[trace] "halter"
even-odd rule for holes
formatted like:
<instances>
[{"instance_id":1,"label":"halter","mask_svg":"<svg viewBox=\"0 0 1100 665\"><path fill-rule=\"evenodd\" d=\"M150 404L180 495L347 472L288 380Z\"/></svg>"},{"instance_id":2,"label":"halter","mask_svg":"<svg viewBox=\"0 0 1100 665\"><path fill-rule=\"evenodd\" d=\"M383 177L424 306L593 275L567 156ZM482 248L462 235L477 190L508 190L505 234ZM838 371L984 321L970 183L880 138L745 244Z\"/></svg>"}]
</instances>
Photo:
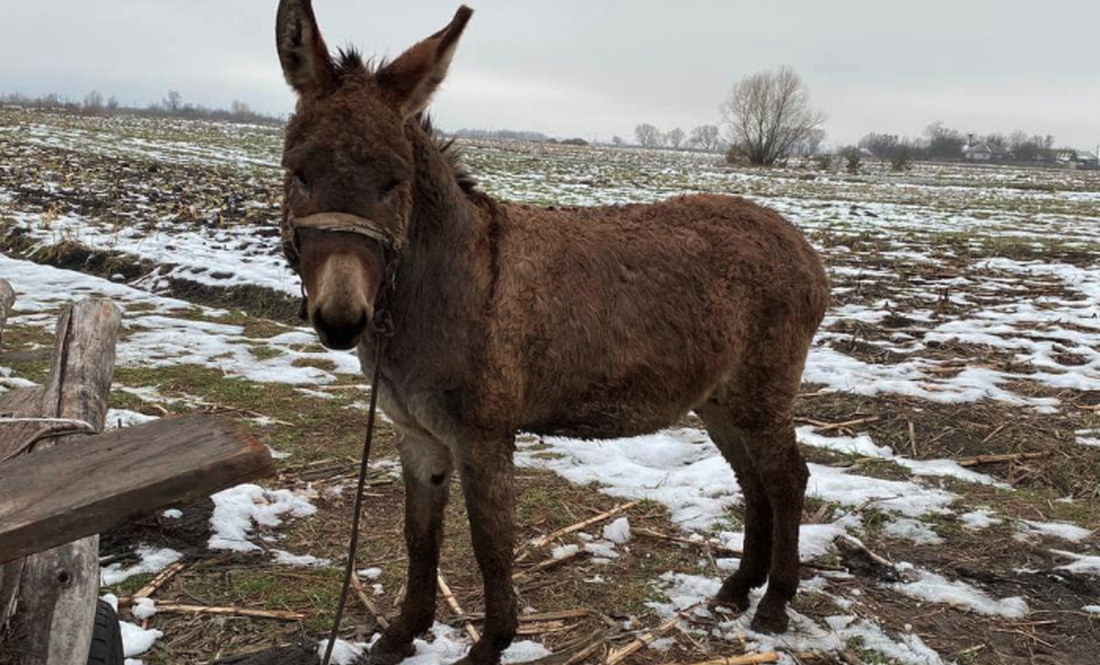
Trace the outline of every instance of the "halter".
<instances>
[{"instance_id":1,"label":"halter","mask_svg":"<svg viewBox=\"0 0 1100 665\"><path fill-rule=\"evenodd\" d=\"M384 309L392 292L402 246L391 232L372 220L361 216L339 212L322 212L302 217L298 217L288 214L281 233L284 252L293 269L297 271L300 257L298 229L307 228L328 232L338 232L351 233L367 238L381 245L384 259L383 282L379 289L375 303L376 313ZM308 301L303 285L303 301L299 316L305 321Z\"/></svg>"},{"instance_id":2,"label":"halter","mask_svg":"<svg viewBox=\"0 0 1100 665\"><path fill-rule=\"evenodd\" d=\"M323 212L301 217L288 215L283 235L284 249L290 249L293 253L293 263L297 263L300 254L298 232L302 228L309 228L325 231L352 233L365 237L380 243L388 254L387 260L399 254L399 245L392 233L370 219L349 213L335 212Z\"/></svg>"}]
</instances>

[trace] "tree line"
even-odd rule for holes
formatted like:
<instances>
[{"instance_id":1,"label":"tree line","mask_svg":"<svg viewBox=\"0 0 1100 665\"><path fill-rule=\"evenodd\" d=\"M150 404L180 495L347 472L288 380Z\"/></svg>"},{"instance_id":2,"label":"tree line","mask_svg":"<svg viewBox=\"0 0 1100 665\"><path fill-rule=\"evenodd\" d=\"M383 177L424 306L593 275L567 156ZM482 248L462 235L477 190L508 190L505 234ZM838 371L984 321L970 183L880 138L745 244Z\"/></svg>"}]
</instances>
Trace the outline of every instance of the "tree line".
<instances>
[{"instance_id":1,"label":"tree line","mask_svg":"<svg viewBox=\"0 0 1100 665\"><path fill-rule=\"evenodd\" d=\"M850 147L865 149L878 159L890 162L907 155L912 159L947 161L963 159L965 148L984 144L1000 155L1002 159L1025 162L1047 159L1055 148L1055 137L1049 134L1043 135L1033 134L1020 130L1011 133L965 134L959 130L947 127L940 120L927 126L922 137L912 138L895 134L873 132L862 137L856 146Z\"/></svg>"},{"instance_id":2,"label":"tree line","mask_svg":"<svg viewBox=\"0 0 1100 665\"><path fill-rule=\"evenodd\" d=\"M635 127L636 144L648 148L666 147L676 149L683 147L725 152L728 162L765 166L780 164L793 156L821 155L826 134L823 128L828 116L811 106L809 87L792 68L781 68L747 75L735 83L719 107L720 121L718 125L704 125L694 128L687 140L679 128L664 133L652 124L642 123ZM1055 143L1054 136L1017 131L1010 133L967 134L937 121L929 125L920 137L912 138L886 133L871 133L864 136L856 146L840 146L834 154L859 158L865 150L878 159L889 161L898 169L904 169L915 160L961 160L965 158L965 149L982 144L1001 159L1023 162L1052 159Z\"/></svg>"},{"instance_id":3,"label":"tree line","mask_svg":"<svg viewBox=\"0 0 1100 665\"><path fill-rule=\"evenodd\" d=\"M225 121L239 123L280 125L284 122L283 118L254 111L244 101L232 100L229 108L212 108L184 101L182 94L175 90L169 90L164 98L143 107L122 105L114 95L105 97L99 90L92 90L80 101L51 93L36 97L15 93L0 95L0 104L25 108L60 110L88 115L127 115L145 117L165 117Z\"/></svg>"},{"instance_id":4,"label":"tree line","mask_svg":"<svg viewBox=\"0 0 1100 665\"><path fill-rule=\"evenodd\" d=\"M710 152L716 151L721 145L718 125L700 125L693 128L689 135L681 128L677 127L665 132L648 123L644 123L635 127L635 138L639 146L646 148L668 147L673 149L690 148ZM612 139L614 144L619 145L624 143L621 137L616 136Z\"/></svg>"}]
</instances>

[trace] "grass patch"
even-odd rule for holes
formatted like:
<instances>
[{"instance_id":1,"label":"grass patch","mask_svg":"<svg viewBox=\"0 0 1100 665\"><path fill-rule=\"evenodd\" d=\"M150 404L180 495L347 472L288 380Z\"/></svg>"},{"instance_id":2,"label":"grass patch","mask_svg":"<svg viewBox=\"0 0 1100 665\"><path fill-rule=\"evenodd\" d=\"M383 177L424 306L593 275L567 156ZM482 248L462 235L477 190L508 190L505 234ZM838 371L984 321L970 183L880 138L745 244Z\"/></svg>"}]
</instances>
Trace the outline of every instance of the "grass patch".
<instances>
[{"instance_id":1,"label":"grass patch","mask_svg":"<svg viewBox=\"0 0 1100 665\"><path fill-rule=\"evenodd\" d=\"M331 372L335 372L338 367L335 362L327 358L310 358L305 357L295 359L291 364L296 367L312 367Z\"/></svg>"},{"instance_id":2,"label":"grass patch","mask_svg":"<svg viewBox=\"0 0 1100 665\"><path fill-rule=\"evenodd\" d=\"M868 648L862 637L853 637L846 641L846 648L857 655L863 665L893 665L893 661L885 655L877 651Z\"/></svg>"},{"instance_id":3,"label":"grass patch","mask_svg":"<svg viewBox=\"0 0 1100 665\"><path fill-rule=\"evenodd\" d=\"M129 596L135 593L153 579L154 574L142 573L130 577L117 584L106 586L101 589L101 593L111 592L120 597Z\"/></svg>"},{"instance_id":4,"label":"grass patch","mask_svg":"<svg viewBox=\"0 0 1100 665\"><path fill-rule=\"evenodd\" d=\"M308 632L323 632L330 628L341 586L341 571L334 568L285 568L258 567L231 570L221 574L190 577L182 589L186 595L206 599L212 603L261 609L291 611L305 614L301 627Z\"/></svg>"},{"instance_id":5,"label":"grass patch","mask_svg":"<svg viewBox=\"0 0 1100 665\"><path fill-rule=\"evenodd\" d=\"M275 358L286 355L281 349L263 344L248 344L250 354L259 361L269 360Z\"/></svg>"}]
</instances>

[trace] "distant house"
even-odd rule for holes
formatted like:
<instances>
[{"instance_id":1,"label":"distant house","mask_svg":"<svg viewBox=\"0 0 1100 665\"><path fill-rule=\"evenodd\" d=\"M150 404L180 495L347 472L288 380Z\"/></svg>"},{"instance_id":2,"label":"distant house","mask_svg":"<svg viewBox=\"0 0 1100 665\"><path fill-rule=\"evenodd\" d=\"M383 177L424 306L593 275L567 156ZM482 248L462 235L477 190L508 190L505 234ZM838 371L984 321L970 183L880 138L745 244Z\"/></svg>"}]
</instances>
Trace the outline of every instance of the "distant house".
<instances>
[{"instance_id":1,"label":"distant house","mask_svg":"<svg viewBox=\"0 0 1100 665\"><path fill-rule=\"evenodd\" d=\"M1001 145L985 141L965 146L963 149L964 158L970 161L986 162L1001 161L1005 161L1011 158L1011 154L1008 149Z\"/></svg>"},{"instance_id":2,"label":"distant house","mask_svg":"<svg viewBox=\"0 0 1100 665\"><path fill-rule=\"evenodd\" d=\"M1100 162L1096 154L1087 151L1067 149L1055 151L1055 162L1062 167L1073 169L1096 169L1100 168Z\"/></svg>"}]
</instances>

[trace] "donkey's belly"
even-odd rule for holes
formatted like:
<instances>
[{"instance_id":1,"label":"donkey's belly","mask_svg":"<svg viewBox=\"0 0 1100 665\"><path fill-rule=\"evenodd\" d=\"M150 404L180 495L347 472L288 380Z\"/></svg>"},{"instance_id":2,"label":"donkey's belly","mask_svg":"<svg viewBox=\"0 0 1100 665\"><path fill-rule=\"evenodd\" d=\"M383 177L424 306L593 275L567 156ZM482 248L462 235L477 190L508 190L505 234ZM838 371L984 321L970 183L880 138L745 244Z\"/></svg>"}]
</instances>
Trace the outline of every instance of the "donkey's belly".
<instances>
[{"instance_id":1,"label":"donkey's belly","mask_svg":"<svg viewBox=\"0 0 1100 665\"><path fill-rule=\"evenodd\" d=\"M709 394L711 385L678 386L679 390L663 382L654 384L612 385L592 385L561 401L556 408L539 419L524 425L523 430L538 434L600 439L634 436L649 433L674 424Z\"/></svg>"},{"instance_id":2,"label":"donkey's belly","mask_svg":"<svg viewBox=\"0 0 1100 665\"><path fill-rule=\"evenodd\" d=\"M588 421L581 421L574 418L564 418L560 420L554 420L521 429L544 436L558 436L583 439L609 439L636 436L651 433L675 423L678 418L652 419L648 421L632 420L627 422L595 419Z\"/></svg>"}]
</instances>

